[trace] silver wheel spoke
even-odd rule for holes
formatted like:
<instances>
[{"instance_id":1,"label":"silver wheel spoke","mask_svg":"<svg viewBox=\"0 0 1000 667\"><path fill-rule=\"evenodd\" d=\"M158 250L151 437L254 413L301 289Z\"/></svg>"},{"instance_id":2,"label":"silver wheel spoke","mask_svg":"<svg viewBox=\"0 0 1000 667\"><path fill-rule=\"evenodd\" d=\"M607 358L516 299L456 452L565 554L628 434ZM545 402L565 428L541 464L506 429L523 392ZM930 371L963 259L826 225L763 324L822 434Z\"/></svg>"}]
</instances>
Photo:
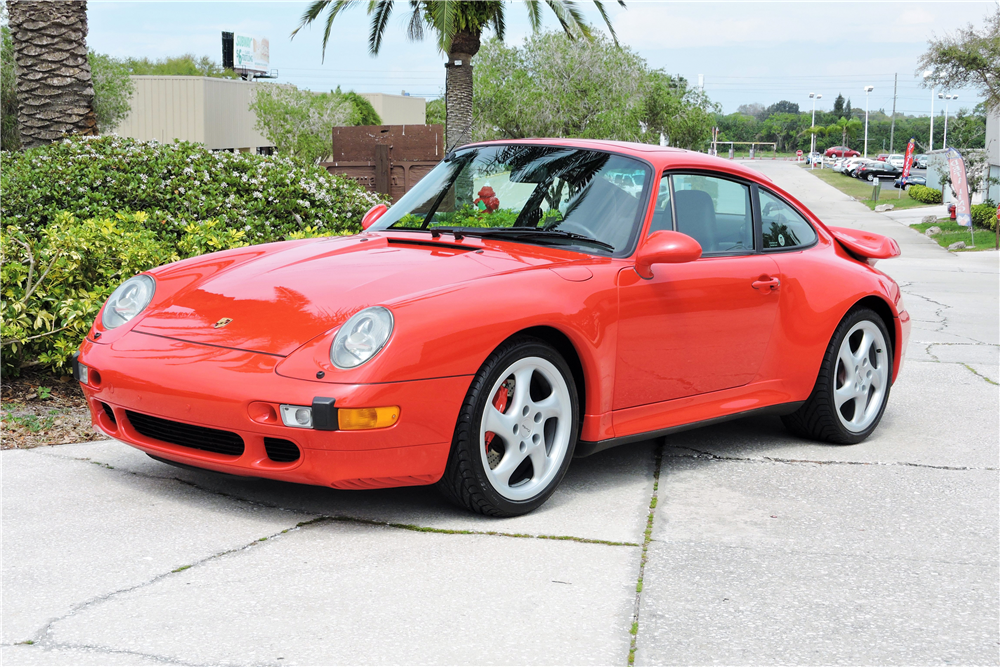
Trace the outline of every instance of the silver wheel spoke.
<instances>
[{"instance_id":1,"label":"silver wheel spoke","mask_svg":"<svg viewBox=\"0 0 1000 667\"><path fill-rule=\"evenodd\" d=\"M554 417L559 417L563 409L558 397L554 394L534 404L534 410L541 413L542 424L547 420Z\"/></svg>"},{"instance_id":2,"label":"silver wheel spoke","mask_svg":"<svg viewBox=\"0 0 1000 667\"><path fill-rule=\"evenodd\" d=\"M848 378L853 377L854 369L856 365L856 360L849 346L849 342L845 341L845 343L842 347L839 354L839 360L843 367Z\"/></svg>"},{"instance_id":3,"label":"silver wheel spoke","mask_svg":"<svg viewBox=\"0 0 1000 667\"><path fill-rule=\"evenodd\" d=\"M528 450L528 456L530 456L534 470L534 477L539 478L544 476L549 466L550 462L546 456L544 443L540 443L539 445L533 446Z\"/></svg>"},{"instance_id":4,"label":"silver wheel spoke","mask_svg":"<svg viewBox=\"0 0 1000 667\"><path fill-rule=\"evenodd\" d=\"M835 390L835 404L839 410L846 401L856 398L856 393L854 390L854 385L851 383L845 384L842 388Z\"/></svg>"},{"instance_id":5,"label":"silver wheel spoke","mask_svg":"<svg viewBox=\"0 0 1000 667\"><path fill-rule=\"evenodd\" d=\"M513 443L517 440L513 432L514 419L507 415L502 413L494 406L490 404L487 409L484 421L485 429L498 435L508 443Z\"/></svg>"},{"instance_id":6,"label":"silver wheel spoke","mask_svg":"<svg viewBox=\"0 0 1000 667\"><path fill-rule=\"evenodd\" d=\"M503 458L495 469L490 472L493 477L505 486L509 486L510 481L510 477L527 456L525 453L521 453L515 444L511 444L508 448Z\"/></svg>"}]
</instances>

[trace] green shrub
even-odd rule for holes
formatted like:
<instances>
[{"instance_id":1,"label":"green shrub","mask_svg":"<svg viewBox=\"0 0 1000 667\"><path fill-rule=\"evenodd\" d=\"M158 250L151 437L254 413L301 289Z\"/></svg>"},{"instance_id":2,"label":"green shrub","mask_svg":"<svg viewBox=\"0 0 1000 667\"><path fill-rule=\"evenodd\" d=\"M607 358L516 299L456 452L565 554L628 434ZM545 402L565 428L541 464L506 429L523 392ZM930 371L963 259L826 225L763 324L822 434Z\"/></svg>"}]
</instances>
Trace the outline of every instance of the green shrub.
<instances>
[{"instance_id":1,"label":"green shrub","mask_svg":"<svg viewBox=\"0 0 1000 667\"><path fill-rule=\"evenodd\" d=\"M0 271L0 311L3 317L0 333L3 372L17 372L23 363L43 366L55 370L64 369L71 354L77 349L106 298L124 280L140 272L179 259L169 244L145 227L148 215L137 213L81 221L63 212L34 239L10 225L0 237L2 264Z\"/></svg>"},{"instance_id":2,"label":"green shrub","mask_svg":"<svg viewBox=\"0 0 1000 667\"><path fill-rule=\"evenodd\" d=\"M909 197L926 204L938 204L942 203L942 194L940 190L918 185L912 185L908 187L908 193Z\"/></svg>"},{"instance_id":3,"label":"green shrub","mask_svg":"<svg viewBox=\"0 0 1000 667\"><path fill-rule=\"evenodd\" d=\"M198 144L143 142L111 135L95 138L74 138L19 153L3 153L0 157L0 213L5 225L13 225L28 236L36 235L64 211L81 219L113 216L118 212L146 212L150 216L145 225L161 236L182 237L186 225L216 218L224 227L244 230L247 243L271 242L309 226L335 234L360 231L360 219L371 206L385 199L380 195L370 193L349 179L328 174L325 169L283 157L211 151Z\"/></svg>"},{"instance_id":4,"label":"green shrub","mask_svg":"<svg viewBox=\"0 0 1000 667\"><path fill-rule=\"evenodd\" d=\"M971 207L971 214L973 225L984 228L995 230L997 222L997 215L998 207L989 201Z\"/></svg>"}]
</instances>

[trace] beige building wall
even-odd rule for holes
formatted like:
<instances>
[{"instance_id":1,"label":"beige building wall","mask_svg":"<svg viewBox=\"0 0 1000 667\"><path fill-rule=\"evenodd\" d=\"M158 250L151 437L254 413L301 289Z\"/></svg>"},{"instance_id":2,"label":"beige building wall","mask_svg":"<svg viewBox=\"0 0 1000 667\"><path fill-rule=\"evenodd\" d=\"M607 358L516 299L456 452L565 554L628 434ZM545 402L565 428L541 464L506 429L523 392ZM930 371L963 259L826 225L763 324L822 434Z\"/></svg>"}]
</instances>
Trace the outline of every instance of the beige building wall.
<instances>
[{"instance_id":1,"label":"beige building wall","mask_svg":"<svg viewBox=\"0 0 1000 667\"><path fill-rule=\"evenodd\" d=\"M423 125L426 121L426 98L378 93L360 93L359 95L368 100L379 115L383 125Z\"/></svg>"},{"instance_id":2,"label":"beige building wall","mask_svg":"<svg viewBox=\"0 0 1000 667\"><path fill-rule=\"evenodd\" d=\"M166 143L176 139L201 143L211 149L255 150L260 147L272 146L270 142L254 129L256 118L254 113L249 109L254 83L238 80L185 76L131 76L135 85L130 114L115 131L118 135L143 140L155 140Z\"/></svg>"}]
</instances>

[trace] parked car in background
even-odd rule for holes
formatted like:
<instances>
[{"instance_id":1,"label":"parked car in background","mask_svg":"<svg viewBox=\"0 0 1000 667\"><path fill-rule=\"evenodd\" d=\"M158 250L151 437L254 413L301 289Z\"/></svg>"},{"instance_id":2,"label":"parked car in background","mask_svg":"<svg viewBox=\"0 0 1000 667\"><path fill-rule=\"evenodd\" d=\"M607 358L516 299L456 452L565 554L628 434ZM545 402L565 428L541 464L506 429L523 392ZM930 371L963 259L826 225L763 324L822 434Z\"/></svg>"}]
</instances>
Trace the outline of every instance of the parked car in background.
<instances>
[{"instance_id":1,"label":"parked car in background","mask_svg":"<svg viewBox=\"0 0 1000 667\"><path fill-rule=\"evenodd\" d=\"M824 155L818 152L812 152L807 155L806 160L807 165L817 165L823 163Z\"/></svg>"},{"instance_id":2,"label":"parked car in background","mask_svg":"<svg viewBox=\"0 0 1000 667\"><path fill-rule=\"evenodd\" d=\"M827 149L824 154L827 157L853 157L860 156L859 152L844 146L834 146Z\"/></svg>"},{"instance_id":3,"label":"parked car in background","mask_svg":"<svg viewBox=\"0 0 1000 667\"><path fill-rule=\"evenodd\" d=\"M919 154L914 156L914 160L913 164L916 168L921 169L928 169L928 159L927 155L923 154Z\"/></svg>"},{"instance_id":4,"label":"parked car in background","mask_svg":"<svg viewBox=\"0 0 1000 667\"><path fill-rule=\"evenodd\" d=\"M854 177L872 182L875 178L894 178L901 175L901 171L886 162L872 161L872 162L862 164L856 169Z\"/></svg>"},{"instance_id":5,"label":"parked car in background","mask_svg":"<svg viewBox=\"0 0 1000 667\"><path fill-rule=\"evenodd\" d=\"M926 178L921 176L912 176L904 177L900 176L894 180L894 187L898 189L905 189L911 185L926 185Z\"/></svg>"},{"instance_id":6,"label":"parked car in background","mask_svg":"<svg viewBox=\"0 0 1000 667\"><path fill-rule=\"evenodd\" d=\"M901 154L892 154L888 156L887 162L893 166L897 168L902 169L904 165L905 160L905 156Z\"/></svg>"},{"instance_id":7,"label":"parked car in background","mask_svg":"<svg viewBox=\"0 0 1000 667\"><path fill-rule=\"evenodd\" d=\"M877 155L876 160L881 162L885 162L889 159L889 154L882 153Z\"/></svg>"},{"instance_id":8,"label":"parked car in background","mask_svg":"<svg viewBox=\"0 0 1000 667\"><path fill-rule=\"evenodd\" d=\"M855 158L849 158L845 164L843 174L854 177L856 174L857 170L860 166L875 161L864 158L857 157Z\"/></svg>"}]
</instances>

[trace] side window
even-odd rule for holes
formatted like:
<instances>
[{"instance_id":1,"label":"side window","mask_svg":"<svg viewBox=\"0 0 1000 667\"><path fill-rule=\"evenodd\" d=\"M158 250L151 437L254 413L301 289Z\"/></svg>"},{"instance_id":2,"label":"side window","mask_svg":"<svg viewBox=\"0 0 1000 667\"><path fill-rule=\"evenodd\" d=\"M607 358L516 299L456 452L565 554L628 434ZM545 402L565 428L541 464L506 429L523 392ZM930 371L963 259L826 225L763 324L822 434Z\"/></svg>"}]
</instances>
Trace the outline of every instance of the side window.
<instances>
[{"instance_id":1,"label":"side window","mask_svg":"<svg viewBox=\"0 0 1000 667\"><path fill-rule=\"evenodd\" d=\"M659 189L649 230L649 234L659 231L666 230L673 230L673 225L672 212L670 199L669 176L664 176L660 182Z\"/></svg>"},{"instance_id":2,"label":"side window","mask_svg":"<svg viewBox=\"0 0 1000 667\"><path fill-rule=\"evenodd\" d=\"M759 195L762 215L763 249L785 249L809 246L817 240L817 235L812 227L794 208L763 188L759 188Z\"/></svg>"},{"instance_id":3,"label":"side window","mask_svg":"<svg viewBox=\"0 0 1000 667\"><path fill-rule=\"evenodd\" d=\"M752 208L749 187L733 181L708 176L680 174L672 176L674 203L677 230L696 239L702 247L703 254L718 253L747 253L753 250L753 224L751 212Z\"/></svg>"}]
</instances>

